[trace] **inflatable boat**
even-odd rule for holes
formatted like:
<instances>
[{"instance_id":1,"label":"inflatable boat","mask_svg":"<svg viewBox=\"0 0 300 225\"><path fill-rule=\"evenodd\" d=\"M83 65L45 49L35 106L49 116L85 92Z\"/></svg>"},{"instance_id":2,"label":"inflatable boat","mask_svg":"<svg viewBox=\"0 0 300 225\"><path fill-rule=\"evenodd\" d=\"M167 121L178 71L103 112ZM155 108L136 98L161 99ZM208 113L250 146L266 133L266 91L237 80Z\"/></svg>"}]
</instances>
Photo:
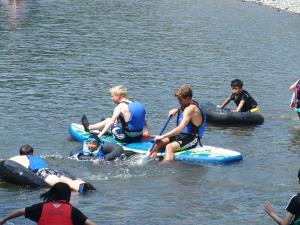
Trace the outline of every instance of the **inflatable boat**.
<instances>
[{"instance_id":1,"label":"inflatable boat","mask_svg":"<svg viewBox=\"0 0 300 225\"><path fill-rule=\"evenodd\" d=\"M234 162L242 160L242 156L239 152L217 147L211 146L201 146L188 150L182 151L175 153L175 160L177 160L194 163L227 163ZM117 141L110 135L106 135L101 137L102 142L107 142L116 143L122 146L126 152L130 152L143 154L147 154L149 150L153 144L153 139L146 138L134 143L122 143ZM70 134L76 141L82 142L89 137L89 132L85 132L83 127L81 124L73 123L67 128ZM164 156L163 151L159 156Z\"/></svg>"},{"instance_id":2,"label":"inflatable boat","mask_svg":"<svg viewBox=\"0 0 300 225\"><path fill-rule=\"evenodd\" d=\"M248 112L232 112L228 109L219 109L213 104L209 102L207 103L203 103L201 104L201 108L205 111L207 119L207 122L212 123L218 124L233 125L258 125L263 123L264 122L264 118L260 113Z\"/></svg>"}]
</instances>

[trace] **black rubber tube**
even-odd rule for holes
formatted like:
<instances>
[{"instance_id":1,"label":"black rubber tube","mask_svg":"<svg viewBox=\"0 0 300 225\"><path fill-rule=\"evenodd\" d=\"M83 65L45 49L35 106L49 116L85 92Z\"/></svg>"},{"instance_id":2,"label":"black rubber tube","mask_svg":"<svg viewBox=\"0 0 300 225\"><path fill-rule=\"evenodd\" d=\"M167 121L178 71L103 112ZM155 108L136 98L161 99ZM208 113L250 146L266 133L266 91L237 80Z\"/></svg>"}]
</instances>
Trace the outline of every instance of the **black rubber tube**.
<instances>
[{"instance_id":1,"label":"black rubber tube","mask_svg":"<svg viewBox=\"0 0 300 225\"><path fill-rule=\"evenodd\" d=\"M205 103L201 104L201 108L203 108L206 114L207 120L207 122L219 124L234 125L258 125L263 123L264 122L264 118L260 113L244 112L232 112L228 109L219 109L215 107L217 106L213 104L208 102L209 103Z\"/></svg>"},{"instance_id":2,"label":"black rubber tube","mask_svg":"<svg viewBox=\"0 0 300 225\"><path fill-rule=\"evenodd\" d=\"M117 144L112 143L108 142L107 142L103 144L103 147L104 159L108 161L113 160L121 156L124 152L124 151L123 147Z\"/></svg>"},{"instance_id":3,"label":"black rubber tube","mask_svg":"<svg viewBox=\"0 0 300 225\"><path fill-rule=\"evenodd\" d=\"M5 160L0 162L0 177L1 179L11 183L18 184L24 186L29 186L34 188L39 187L49 187L49 185L41 178L35 174L35 173L14 161L10 160Z\"/></svg>"}]
</instances>

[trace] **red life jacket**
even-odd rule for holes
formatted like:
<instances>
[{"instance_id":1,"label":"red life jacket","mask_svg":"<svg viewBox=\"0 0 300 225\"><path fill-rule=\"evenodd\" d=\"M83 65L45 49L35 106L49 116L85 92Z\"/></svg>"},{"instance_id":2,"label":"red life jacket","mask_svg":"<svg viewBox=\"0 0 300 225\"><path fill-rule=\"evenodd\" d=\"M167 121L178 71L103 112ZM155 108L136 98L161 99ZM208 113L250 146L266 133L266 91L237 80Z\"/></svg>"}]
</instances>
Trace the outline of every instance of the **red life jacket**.
<instances>
[{"instance_id":1,"label":"red life jacket","mask_svg":"<svg viewBox=\"0 0 300 225\"><path fill-rule=\"evenodd\" d=\"M48 202L43 204L43 206L41 216L39 220L38 225L73 225L72 218L71 220L72 207L71 205L64 201L63 202L59 201Z\"/></svg>"}]
</instances>

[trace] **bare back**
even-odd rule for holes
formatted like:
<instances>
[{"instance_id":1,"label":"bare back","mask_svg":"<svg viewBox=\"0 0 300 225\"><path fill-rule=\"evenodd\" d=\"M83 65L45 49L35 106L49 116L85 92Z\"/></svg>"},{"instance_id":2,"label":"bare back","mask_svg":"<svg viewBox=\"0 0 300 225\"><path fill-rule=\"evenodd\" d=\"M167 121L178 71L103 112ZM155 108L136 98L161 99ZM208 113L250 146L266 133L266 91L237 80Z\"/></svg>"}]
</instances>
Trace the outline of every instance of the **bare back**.
<instances>
[{"instance_id":1,"label":"bare back","mask_svg":"<svg viewBox=\"0 0 300 225\"><path fill-rule=\"evenodd\" d=\"M23 166L27 168L29 168L29 160L27 156L15 156L8 159L14 161Z\"/></svg>"},{"instance_id":2,"label":"bare back","mask_svg":"<svg viewBox=\"0 0 300 225\"><path fill-rule=\"evenodd\" d=\"M131 117L129 109L128 104L132 102L128 100L125 101L120 103L116 108L118 108L119 111L120 109L120 115L124 118L125 122L128 122L130 119L130 115Z\"/></svg>"},{"instance_id":3,"label":"bare back","mask_svg":"<svg viewBox=\"0 0 300 225\"><path fill-rule=\"evenodd\" d=\"M202 115L200 110L196 105L192 104L187 108L192 107L190 108L191 112L191 120L192 124L196 126L197 127L201 126L201 125L203 121Z\"/></svg>"}]
</instances>

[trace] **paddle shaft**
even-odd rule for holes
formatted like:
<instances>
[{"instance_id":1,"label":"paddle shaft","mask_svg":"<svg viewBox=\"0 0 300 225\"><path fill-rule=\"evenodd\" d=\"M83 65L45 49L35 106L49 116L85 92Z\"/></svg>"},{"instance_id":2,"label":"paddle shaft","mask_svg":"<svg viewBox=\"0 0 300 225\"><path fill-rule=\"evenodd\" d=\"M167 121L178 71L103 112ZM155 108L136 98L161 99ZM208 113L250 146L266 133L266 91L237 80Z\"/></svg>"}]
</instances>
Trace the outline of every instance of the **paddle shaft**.
<instances>
[{"instance_id":1,"label":"paddle shaft","mask_svg":"<svg viewBox=\"0 0 300 225\"><path fill-rule=\"evenodd\" d=\"M172 118L172 116L169 116L167 120L165 122L159 134L160 135L162 135L166 128L169 122ZM156 143L154 142L150 149L147 151L150 153L154 147Z\"/></svg>"}]
</instances>

